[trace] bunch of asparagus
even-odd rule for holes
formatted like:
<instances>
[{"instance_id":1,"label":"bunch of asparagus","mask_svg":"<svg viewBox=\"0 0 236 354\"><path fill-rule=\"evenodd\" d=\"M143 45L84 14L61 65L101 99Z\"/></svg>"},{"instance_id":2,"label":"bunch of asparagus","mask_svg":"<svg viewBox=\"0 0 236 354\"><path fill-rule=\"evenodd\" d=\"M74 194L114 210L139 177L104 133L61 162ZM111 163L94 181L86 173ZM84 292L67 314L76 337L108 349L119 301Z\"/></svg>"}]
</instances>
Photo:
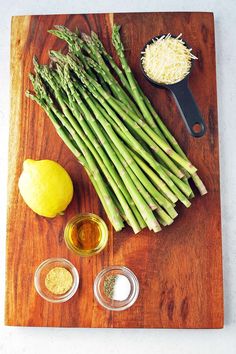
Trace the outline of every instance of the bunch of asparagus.
<instances>
[{"instance_id":1,"label":"bunch of asparagus","mask_svg":"<svg viewBox=\"0 0 236 354\"><path fill-rule=\"evenodd\" d=\"M207 193L206 188L197 174L197 170L188 159L176 140L167 128L139 86L126 60L118 26L114 24L112 36L112 42L120 59L121 67L117 65L113 58L108 54L96 33L92 32L90 36L83 33L73 32L63 26L56 26L50 33L68 42L68 52L65 56L62 52L50 51L49 56L51 60L50 65L40 65L35 57L34 64L35 74L30 74L30 78L34 88L34 95L27 90L26 95L36 102L44 109L61 138L84 167L115 230L119 232L124 226L124 220L130 225L135 233L146 227L155 232L161 231L161 226L171 225L177 215L175 205L178 200L187 207L191 205L190 200L194 195L189 183L191 177L202 196Z\"/></svg>"}]
</instances>

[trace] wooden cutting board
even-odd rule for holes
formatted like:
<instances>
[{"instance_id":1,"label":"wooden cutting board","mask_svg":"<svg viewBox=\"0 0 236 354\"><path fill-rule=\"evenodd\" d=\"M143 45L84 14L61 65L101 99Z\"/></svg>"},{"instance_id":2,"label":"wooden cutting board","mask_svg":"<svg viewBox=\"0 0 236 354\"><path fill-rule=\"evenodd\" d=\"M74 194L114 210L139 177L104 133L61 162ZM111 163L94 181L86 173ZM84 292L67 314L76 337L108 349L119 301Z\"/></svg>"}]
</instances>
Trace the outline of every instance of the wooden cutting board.
<instances>
[{"instance_id":1,"label":"wooden cutting board","mask_svg":"<svg viewBox=\"0 0 236 354\"><path fill-rule=\"evenodd\" d=\"M221 236L217 107L214 32L214 19L212 13L124 13L118 14L35 16L12 17L11 48L11 111L9 157L8 209L7 234L7 265L5 321L6 325L30 326L158 328L221 328L223 323L222 255ZM179 215L174 224L157 234L145 230L135 237L129 227L119 233L115 233L108 221L94 190L85 173L70 152L57 135L43 111L35 104L25 97L25 90L31 86L27 75L32 69L32 58L35 53L42 64L47 62L49 49L65 49L64 42L47 33L55 24L64 24L73 30L77 27L88 33L92 29L98 33L109 52L113 52L111 41L111 28L113 23L122 24L122 35L128 60L140 84L195 165L199 168L199 173L210 192L204 197L196 196L189 210L179 204ZM208 128L205 137L198 139L192 138L187 132L173 99L168 92L154 88L142 77L139 64L139 53L145 42L155 35L169 33L177 35L183 32L183 37L192 47L199 60L195 62L190 79L190 85ZM65 214L52 220L37 216L24 203L18 191L17 183L25 158L42 159L51 159L57 161L67 169L73 180L75 188L74 199ZM128 310L121 312L109 312L100 307L96 302L93 295L93 284L96 274L107 265L124 265L130 268L137 276L140 282L140 294L136 303ZM61 304L52 304L45 301L36 293L33 283L35 269L44 260L51 257L65 257L75 265L80 273L81 281L78 292L69 302ZM68 251L63 240L63 230L68 220L78 212L93 212L102 216L109 225L109 243L106 249L100 254L91 258L81 258Z\"/></svg>"}]
</instances>

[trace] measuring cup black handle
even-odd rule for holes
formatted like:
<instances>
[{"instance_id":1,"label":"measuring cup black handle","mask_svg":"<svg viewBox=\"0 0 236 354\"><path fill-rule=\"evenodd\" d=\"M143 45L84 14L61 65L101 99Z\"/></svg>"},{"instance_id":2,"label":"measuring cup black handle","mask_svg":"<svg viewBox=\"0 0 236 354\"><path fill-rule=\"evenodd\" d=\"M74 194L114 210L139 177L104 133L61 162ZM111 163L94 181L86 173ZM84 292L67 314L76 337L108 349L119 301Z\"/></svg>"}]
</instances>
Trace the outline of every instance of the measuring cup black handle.
<instances>
[{"instance_id":1,"label":"measuring cup black handle","mask_svg":"<svg viewBox=\"0 0 236 354\"><path fill-rule=\"evenodd\" d=\"M190 90L188 86L188 80L184 80L176 84L167 87L171 90L173 95L180 110L183 119L188 129L192 136L196 137L200 137L204 135L206 128L205 124L200 112Z\"/></svg>"}]
</instances>

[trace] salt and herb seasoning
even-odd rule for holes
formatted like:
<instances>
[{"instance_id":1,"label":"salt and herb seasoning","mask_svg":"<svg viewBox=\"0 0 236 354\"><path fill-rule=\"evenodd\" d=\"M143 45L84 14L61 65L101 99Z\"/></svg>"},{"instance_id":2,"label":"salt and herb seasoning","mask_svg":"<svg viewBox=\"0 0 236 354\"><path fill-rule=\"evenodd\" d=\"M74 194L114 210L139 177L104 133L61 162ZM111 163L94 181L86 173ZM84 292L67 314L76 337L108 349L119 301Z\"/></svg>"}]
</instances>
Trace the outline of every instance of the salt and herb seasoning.
<instances>
[{"instance_id":1,"label":"salt and herb seasoning","mask_svg":"<svg viewBox=\"0 0 236 354\"><path fill-rule=\"evenodd\" d=\"M131 289L130 281L128 279L125 275L119 274L115 274L117 275L110 275L105 278L104 283L104 292L107 297L113 300L119 301L123 301L127 299L130 293Z\"/></svg>"}]
</instances>

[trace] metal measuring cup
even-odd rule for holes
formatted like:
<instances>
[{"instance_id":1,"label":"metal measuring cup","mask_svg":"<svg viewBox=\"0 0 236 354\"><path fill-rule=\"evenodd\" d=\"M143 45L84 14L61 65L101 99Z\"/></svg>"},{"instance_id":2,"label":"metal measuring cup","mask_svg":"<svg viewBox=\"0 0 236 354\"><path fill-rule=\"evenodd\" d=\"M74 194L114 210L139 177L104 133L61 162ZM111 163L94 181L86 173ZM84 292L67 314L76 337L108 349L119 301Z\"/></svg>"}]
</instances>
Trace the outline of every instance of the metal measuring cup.
<instances>
[{"instance_id":1,"label":"metal measuring cup","mask_svg":"<svg viewBox=\"0 0 236 354\"><path fill-rule=\"evenodd\" d=\"M195 137L201 137L205 134L206 126L196 103L190 89L188 85L188 81L191 70L192 70L193 60L191 62L191 68L188 74L180 81L176 83L172 84L167 84L159 83L150 78L146 73L143 67L142 60L145 51L147 46L153 43L153 41L163 36L163 35L159 36L154 37L146 43L141 52L140 62L142 71L145 77L153 86L163 88L170 90L174 97L183 119L190 134ZM185 41L183 41L185 46L189 49L189 48ZM176 38L175 35L171 37Z\"/></svg>"}]
</instances>

